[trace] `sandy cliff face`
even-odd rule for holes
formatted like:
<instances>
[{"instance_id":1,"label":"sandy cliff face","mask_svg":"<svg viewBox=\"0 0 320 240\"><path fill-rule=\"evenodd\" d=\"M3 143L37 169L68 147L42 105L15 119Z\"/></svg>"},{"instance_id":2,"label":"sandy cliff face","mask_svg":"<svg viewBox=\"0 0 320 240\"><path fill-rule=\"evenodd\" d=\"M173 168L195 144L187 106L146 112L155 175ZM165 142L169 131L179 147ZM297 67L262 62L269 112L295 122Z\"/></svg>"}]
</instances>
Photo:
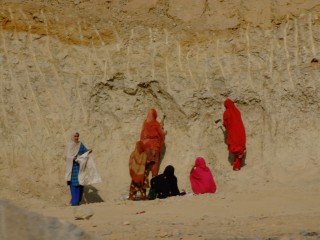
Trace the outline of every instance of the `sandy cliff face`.
<instances>
[{"instance_id":1,"label":"sandy cliff face","mask_svg":"<svg viewBox=\"0 0 320 240\"><path fill-rule=\"evenodd\" d=\"M141 126L149 107L157 108L160 119L165 114L166 147L161 169L170 164L175 165L180 187L190 190L188 179L189 170L196 156L204 156L215 173L218 183L222 186L232 183L239 187L254 183L256 179L295 185L295 181L304 181L311 189L319 178L319 169L320 63L310 61L320 55L320 4L317 0L255 1L181 0L53 1L49 3L29 0L24 2L9 0L0 6L0 139L1 149L0 166L1 192L6 195L21 194L64 203L68 201L68 195L64 180L65 146L71 129L78 129L85 146L94 148L94 155L104 182L96 187L102 199L111 198L126 194L129 186L128 161L129 155L139 137ZM234 99L242 114L247 131L248 145L247 165L240 174L240 179L235 179L228 162L228 155L223 133L214 120L221 118L224 109L223 102L227 97Z\"/></svg>"}]
</instances>

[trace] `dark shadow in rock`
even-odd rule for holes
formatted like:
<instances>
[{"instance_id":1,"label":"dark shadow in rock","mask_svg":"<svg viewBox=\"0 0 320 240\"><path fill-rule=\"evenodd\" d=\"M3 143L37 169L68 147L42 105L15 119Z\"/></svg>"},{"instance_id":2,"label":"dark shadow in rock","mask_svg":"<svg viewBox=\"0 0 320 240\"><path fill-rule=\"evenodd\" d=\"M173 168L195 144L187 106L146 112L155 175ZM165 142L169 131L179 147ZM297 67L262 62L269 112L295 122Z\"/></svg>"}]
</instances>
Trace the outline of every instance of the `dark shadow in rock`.
<instances>
[{"instance_id":1,"label":"dark shadow in rock","mask_svg":"<svg viewBox=\"0 0 320 240\"><path fill-rule=\"evenodd\" d=\"M161 165L163 159L166 152L166 144L164 143L162 150L160 153L159 165L159 169L160 169L160 165Z\"/></svg>"},{"instance_id":2,"label":"dark shadow in rock","mask_svg":"<svg viewBox=\"0 0 320 240\"><path fill-rule=\"evenodd\" d=\"M228 160L231 166L232 164L233 166L234 159L234 155L229 152L228 156Z\"/></svg>"},{"instance_id":3,"label":"dark shadow in rock","mask_svg":"<svg viewBox=\"0 0 320 240\"><path fill-rule=\"evenodd\" d=\"M221 129L221 130L223 134L224 138L224 143L227 144L227 131L221 126L218 127Z\"/></svg>"}]
</instances>

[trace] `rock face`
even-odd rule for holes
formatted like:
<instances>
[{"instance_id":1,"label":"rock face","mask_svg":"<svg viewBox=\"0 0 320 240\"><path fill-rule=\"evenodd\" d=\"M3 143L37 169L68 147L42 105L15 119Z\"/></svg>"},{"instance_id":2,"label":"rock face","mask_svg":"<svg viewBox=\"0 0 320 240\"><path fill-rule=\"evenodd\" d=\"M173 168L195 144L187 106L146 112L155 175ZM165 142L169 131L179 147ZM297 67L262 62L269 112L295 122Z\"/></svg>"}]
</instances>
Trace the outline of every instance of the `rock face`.
<instances>
[{"instance_id":1,"label":"rock face","mask_svg":"<svg viewBox=\"0 0 320 240\"><path fill-rule=\"evenodd\" d=\"M79 129L80 138L87 147L92 147L104 182L97 187L102 198L117 197L127 192L129 187L128 158L140 133L141 126L149 108L156 107L160 119L165 114L166 147L161 169L170 164L175 165L180 187L189 189L188 174L196 156L203 156L214 170L220 185L228 181L230 168L223 133L214 120L221 118L223 111L223 101L228 97L233 99L241 111L247 132L248 140L247 170L249 175L276 181L294 183L293 177L299 174L299 180L311 183L319 180L320 118L320 62L310 62L314 58L320 58L320 5L318 0L300 1L295 0L275 1L206 0L188 1L177 0L53 1L49 4L31 0L24 2L9 0L0 6L0 145L1 187L40 198L53 199L62 191L67 191L64 181L65 147L72 129Z\"/></svg>"},{"instance_id":2,"label":"rock face","mask_svg":"<svg viewBox=\"0 0 320 240\"><path fill-rule=\"evenodd\" d=\"M27 211L19 208L9 202L4 200L0 200L0 240L16 240L20 239L31 240L50 240L59 239L82 240L92 240L96 238L85 232L75 225L69 223L59 219L50 217L45 217L38 214Z\"/></svg>"}]
</instances>

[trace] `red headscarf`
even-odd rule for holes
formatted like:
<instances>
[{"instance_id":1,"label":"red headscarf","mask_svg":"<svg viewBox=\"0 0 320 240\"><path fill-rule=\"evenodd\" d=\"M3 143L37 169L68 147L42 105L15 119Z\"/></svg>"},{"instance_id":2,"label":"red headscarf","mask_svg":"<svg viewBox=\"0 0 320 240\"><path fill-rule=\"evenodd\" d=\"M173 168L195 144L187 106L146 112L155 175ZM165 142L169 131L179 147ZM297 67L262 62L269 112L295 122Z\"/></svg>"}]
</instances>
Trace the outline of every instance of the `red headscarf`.
<instances>
[{"instance_id":1,"label":"red headscarf","mask_svg":"<svg viewBox=\"0 0 320 240\"><path fill-rule=\"evenodd\" d=\"M225 99L224 105L226 109L223 115L223 124L227 131L227 144L230 145L236 146L240 146L244 148L246 147L246 137L244 124L243 124L240 111L235 106L233 101L229 99Z\"/></svg>"},{"instance_id":2,"label":"red headscarf","mask_svg":"<svg viewBox=\"0 0 320 240\"><path fill-rule=\"evenodd\" d=\"M155 150L159 152L160 152L163 146L164 142L164 137L165 135L163 130L160 124L156 119L157 119L157 113L155 109L150 109L147 116L146 120L144 122L140 138L143 143L144 143L144 146L147 150L147 148Z\"/></svg>"},{"instance_id":3,"label":"red headscarf","mask_svg":"<svg viewBox=\"0 0 320 240\"><path fill-rule=\"evenodd\" d=\"M192 189L195 194L211 193L215 193L216 191L216 185L212 174L210 170L206 165L204 158L200 157L198 157L195 162L195 166L191 169L190 176L190 180Z\"/></svg>"}]
</instances>

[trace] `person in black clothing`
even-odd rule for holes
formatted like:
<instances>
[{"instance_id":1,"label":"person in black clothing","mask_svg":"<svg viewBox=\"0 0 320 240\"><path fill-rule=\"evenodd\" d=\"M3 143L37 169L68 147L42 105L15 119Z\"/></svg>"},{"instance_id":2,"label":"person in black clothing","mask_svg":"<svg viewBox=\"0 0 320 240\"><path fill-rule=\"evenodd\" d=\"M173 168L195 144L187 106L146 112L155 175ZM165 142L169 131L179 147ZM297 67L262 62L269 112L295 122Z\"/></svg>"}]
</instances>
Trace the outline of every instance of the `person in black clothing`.
<instances>
[{"instance_id":1,"label":"person in black clothing","mask_svg":"<svg viewBox=\"0 0 320 240\"><path fill-rule=\"evenodd\" d=\"M156 198L163 199L168 197L180 195L180 192L178 187L176 175L175 177L174 172L174 167L170 165L168 165L165 169L163 173L151 179L151 187L149 195L149 199L151 200Z\"/></svg>"}]
</instances>

